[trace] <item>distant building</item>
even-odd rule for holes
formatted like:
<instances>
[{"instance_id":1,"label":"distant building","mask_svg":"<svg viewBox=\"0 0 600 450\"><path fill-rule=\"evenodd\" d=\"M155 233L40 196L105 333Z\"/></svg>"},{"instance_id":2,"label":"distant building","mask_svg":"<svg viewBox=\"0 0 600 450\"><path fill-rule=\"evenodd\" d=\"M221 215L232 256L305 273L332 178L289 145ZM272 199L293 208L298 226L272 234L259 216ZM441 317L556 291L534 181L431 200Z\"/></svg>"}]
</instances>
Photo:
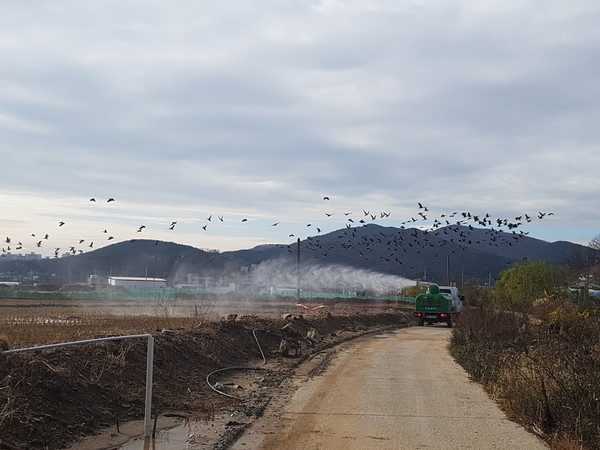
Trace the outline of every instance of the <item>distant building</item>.
<instances>
[{"instance_id":1,"label":"distant building","mask_svg":"<svg viewBox=\"0 0 600 450\"><path fill-rule=\"evenodd\" d=\"M41 254L37 254L32 252L27 254L13 254L9 252L2 254L2 258L6 258L6 260L13 261L21 261L38 260L42 259L42 255Z\"/></svg>"},{"instance_id":2,"label":"distant building","mask_svg":"<svg viewBox=\"0 0 600 450\"><path fill-rule=\"evenodd\" d=\"M91 274L88 278L88 284L91 286L104 286L108 284L108 281L106 277L103 277L95 274Z\"/></svg>"},{"instance_id":3,"label":"distant building","mask_svg":"<svg viewBox=\"0 0 600 450\"><path fill-rule=\"evenodd\" d=\"M113 286L119 286L123 287L127 289L158 289L166 287L167 280L162 278L138 277L108 276L108 285Z\"/></svg>"}]
</instances>

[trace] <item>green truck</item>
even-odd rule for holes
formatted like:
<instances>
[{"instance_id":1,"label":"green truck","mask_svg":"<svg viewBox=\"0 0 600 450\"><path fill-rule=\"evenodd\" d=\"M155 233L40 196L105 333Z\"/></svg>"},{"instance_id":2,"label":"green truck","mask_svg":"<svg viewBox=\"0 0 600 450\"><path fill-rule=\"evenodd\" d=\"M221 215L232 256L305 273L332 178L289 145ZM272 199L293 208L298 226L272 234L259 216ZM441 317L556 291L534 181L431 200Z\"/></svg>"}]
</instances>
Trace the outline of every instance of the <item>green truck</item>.
<instances>
[{"instance_id":1,"label":"green truck","mask_svg":"<svg viewBox=\"0 0 600 450\"><path fill-rule=\"evenodd\" d=\"M453 286L439 286L435 284L430 284L426 293L418 295L415 300L415 310L414 315L419 326L423 326L425 323L430 324L441 322L447 323L448 327L452 327L462 309L462 302L465 296L461 296L457 288Z\"/></svg>"}]
</instances>

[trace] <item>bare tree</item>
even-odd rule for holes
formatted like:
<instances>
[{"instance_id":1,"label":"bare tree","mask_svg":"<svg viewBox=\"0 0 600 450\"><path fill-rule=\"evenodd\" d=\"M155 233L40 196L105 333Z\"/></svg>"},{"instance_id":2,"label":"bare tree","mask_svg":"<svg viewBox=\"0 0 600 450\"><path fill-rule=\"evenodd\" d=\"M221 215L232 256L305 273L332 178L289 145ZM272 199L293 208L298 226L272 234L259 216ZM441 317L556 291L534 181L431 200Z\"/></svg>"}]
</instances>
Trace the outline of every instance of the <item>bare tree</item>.
<instances>
[{"instance_id":1,"label":"bare tree","mask_svg":"<svg viewBox=\"0 0 600 450\"><path fill-rule=\"evenodd\" d=\"M588 246L595 251L596 255L599 253L600 253L600 234L598 234L589 242Z\"/></svg>"}]
</instances>

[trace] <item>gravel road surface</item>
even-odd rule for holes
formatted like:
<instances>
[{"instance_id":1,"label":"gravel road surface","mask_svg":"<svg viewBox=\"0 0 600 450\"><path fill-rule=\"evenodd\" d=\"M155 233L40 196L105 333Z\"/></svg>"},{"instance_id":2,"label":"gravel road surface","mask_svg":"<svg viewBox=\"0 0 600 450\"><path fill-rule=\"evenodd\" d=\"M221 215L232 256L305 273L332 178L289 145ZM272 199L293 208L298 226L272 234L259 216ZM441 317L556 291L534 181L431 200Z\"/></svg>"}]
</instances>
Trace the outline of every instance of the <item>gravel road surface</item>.
<instances>
[{"instance_id":1,"label":"gravel road surface","mask_svg":"<svg viewBox=\"0 0 600 450\"><path fill-rule=\"evenodd\" d=\"M464 370L454 362L446 349L451 330L441 326L409 328L360 340L337 352L326 371L316 376L299 376L295 381L296 389L287 397L283 396L273 403L262 418L255 422L233 446L235 450L248 449L360 449L547 449L546 443L509 420L477 383L470 381Z\"/></svg>"}]
</instances>

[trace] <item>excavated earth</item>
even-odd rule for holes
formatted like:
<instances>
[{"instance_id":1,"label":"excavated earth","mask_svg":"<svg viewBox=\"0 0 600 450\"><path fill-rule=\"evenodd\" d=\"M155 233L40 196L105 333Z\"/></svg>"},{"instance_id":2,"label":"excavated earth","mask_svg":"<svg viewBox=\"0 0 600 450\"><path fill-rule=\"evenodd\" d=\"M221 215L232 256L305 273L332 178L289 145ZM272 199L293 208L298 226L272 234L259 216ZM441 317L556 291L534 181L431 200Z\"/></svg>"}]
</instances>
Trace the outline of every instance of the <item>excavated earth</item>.
<instances>
[{"instance_id":1,"label":"excavated earth","mask_svg":"<svg viewBox=\"0 0 600 450\"><path fill-rule=\"evenodd\" d=\"M158 427L173 426L179 421L200 421L213 428L211 437L196 436L197 442L205 442L206 448L225 449L235 441L249 421L260 416L274 396L278 395L302 362L341 343L367 334L411 324L410 307L394 304L371 308L359 308L339 314L330 312L296 317L301 329L314 328L322 341L301 339L302 348L299 355L283 356L280 348L281 340L290 336L284 329L291 317L272 318L257 316L232 317L203 323L193 329L158 330L155 334L152 411L157 420ZM113 341L12 354L0 354L0 380L4 381L0 394L0 448L13 449L114 448L116 443L127 439L127 425L143 418L146 371L146 341L142 339ZM231 367L252 368L241 382L228 383L226 373ZM232 420L217 422L215 418L232 416L233 412L245 418L244 422ZM207 381L207 375L220 369L226 370L220 371ZM144 431L137 426L138 435Z\"/></svg>"}]
</instances>

